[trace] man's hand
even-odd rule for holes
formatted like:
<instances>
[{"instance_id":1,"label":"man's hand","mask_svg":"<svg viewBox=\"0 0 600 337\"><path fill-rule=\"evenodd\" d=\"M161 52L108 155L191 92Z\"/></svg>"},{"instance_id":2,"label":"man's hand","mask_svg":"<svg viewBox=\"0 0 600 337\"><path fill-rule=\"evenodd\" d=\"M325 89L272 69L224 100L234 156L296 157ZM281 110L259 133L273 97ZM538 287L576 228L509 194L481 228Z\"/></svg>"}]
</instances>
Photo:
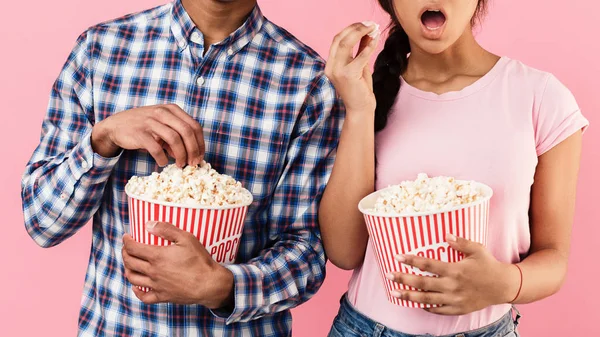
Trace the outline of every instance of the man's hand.
<instances>
[{"instance_id":1,"label":"man's hand","mask_svg":"<svg viewBox=\"0 0 600 337\"><path fill-rule=\"evenodd\" d=\"M95 152L105 157L111 157L115 155L122 149L134 150L141 149L147 150L161 167L168 164L168 159L165 150L172 157L176 159L176 163L180 168L186 165L196 165L201 163L204 155L205 147L202 128L199 123L186 113L178 105L170 104L137 108L121 112L109 117L95 125L92 132L92 146Z\"/></svg>"},{"instance_id":2,"label":"man's hand","mask_svg":"<svg viewBox=\"0 0 600 337\"><path fill-rule=\"evenodd\" d=\"M152 246L136 242L130 235L124 235L124 245L122 253L125 267L125 276L134 285L133 289L137 297L147 304L166 302L181 304L199 304L211 309L223 308L233 304L233 274L213 260L205 248L193 235L167 223L157 223L153 226L149 221L146 225L148 232L172 242L171 246ZM147 287L151 289L147 294L134 286Z\"/></svg>"}]
</instances>

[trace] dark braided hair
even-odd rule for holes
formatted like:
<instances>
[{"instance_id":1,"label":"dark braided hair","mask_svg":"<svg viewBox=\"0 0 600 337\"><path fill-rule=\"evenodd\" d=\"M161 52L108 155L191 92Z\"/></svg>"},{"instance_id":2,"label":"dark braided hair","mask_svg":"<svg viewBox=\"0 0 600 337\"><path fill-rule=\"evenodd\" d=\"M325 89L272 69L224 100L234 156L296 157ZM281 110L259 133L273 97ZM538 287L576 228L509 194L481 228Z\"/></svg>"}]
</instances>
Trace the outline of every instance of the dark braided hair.
<instances>
[{"instance_id":1,"label":"dark braided hair","mask_svg":"<svg viewBox=\"0 0 600 337\"><path fill-rule=\"evenodd\" d=\"M375 114L375 133L384 129L387 123L389 112L395 101L399 91L401 83L400 76L406 69L408 62L408 55L410 52L410 45L408 36L402 27L395 12L394 4L394 0L377 0L383 9L390 15L391 21L389 34L383 49L377 58L374 66L373 81L373 86L377 104ZM487 0L479 0L477 7L476 13L471 22L473 26L479 17L485 12Z\"/></svg>"}]
</instances>

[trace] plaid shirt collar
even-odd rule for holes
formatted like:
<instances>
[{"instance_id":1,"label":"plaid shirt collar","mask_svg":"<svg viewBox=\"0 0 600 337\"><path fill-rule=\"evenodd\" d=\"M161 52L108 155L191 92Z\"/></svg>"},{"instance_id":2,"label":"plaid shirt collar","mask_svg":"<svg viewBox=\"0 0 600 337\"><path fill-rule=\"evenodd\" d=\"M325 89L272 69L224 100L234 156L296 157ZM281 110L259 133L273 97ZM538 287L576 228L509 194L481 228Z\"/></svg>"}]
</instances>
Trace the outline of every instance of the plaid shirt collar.
<instances>
[{"instance_id":1,"label":"plaid shirt collar","mask_svg":"<svg viewBox=\"0 0 600 337\"><path fill-rule=\"evenodd\" d=\"M235 54L247 45L256 36L263 26L265 19L258 5L256 5L243 25L222 41L215 44L217 46L222 46L227 49L230 56ZM197 28L182 4L181 0L174 1L171 13L172 18L171 23L171 30L180 51L184 50L188 45L192 35L196 30L201 37L203 35Z\"/></svg>"}]
</instances>

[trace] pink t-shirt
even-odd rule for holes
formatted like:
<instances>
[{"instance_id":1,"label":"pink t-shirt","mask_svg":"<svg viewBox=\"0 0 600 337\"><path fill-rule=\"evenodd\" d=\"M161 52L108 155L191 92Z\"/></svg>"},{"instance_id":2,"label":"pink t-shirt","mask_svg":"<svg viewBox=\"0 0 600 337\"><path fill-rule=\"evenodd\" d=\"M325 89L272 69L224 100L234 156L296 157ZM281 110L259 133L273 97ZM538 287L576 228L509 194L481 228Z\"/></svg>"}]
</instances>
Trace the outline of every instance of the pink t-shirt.
<instances>
[{"instance_id":1,"label":"pink t-shirt","mask_svg":"<svg viewBox=\"0 0 600 337\"><path fill-rule=\"evenodd\" d=\"M380 189L405 180L414 180L419 172L424 172L431 176L444 175L462 179L479 181L491 186L494 191L490 209L488 248L499 261L516 263L530 249L530 233L528 213L530 202L530 190L533 183L538 157L577 131L585 128L589 123L583 116L571 92L552 75L529 67L517 61L502 57L491 71L473 84L460 91L441 94L421 91L403 81L400 92L385 129L376 136L377 174L376 188ZM497 305L464 316L440 316L418 309L399 307L388 302L374 253L369 243L362 268L355 270L350 282L348 295L351 304L360 312L392 329L410 334L446 335L480 328L501 318L510 309L510 305Z\"/></svg>"}]
</instances>

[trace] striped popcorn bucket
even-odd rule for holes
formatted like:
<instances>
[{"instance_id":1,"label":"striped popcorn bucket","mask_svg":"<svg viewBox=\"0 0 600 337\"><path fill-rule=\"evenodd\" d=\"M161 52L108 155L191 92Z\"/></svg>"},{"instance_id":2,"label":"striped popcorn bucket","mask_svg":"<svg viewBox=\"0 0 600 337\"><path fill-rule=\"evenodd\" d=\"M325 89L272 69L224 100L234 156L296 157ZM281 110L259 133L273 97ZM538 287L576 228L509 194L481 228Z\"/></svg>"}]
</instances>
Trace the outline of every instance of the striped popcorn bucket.
<instances>
[{"instance_id":1,"label":"striped popcorn bucket","mask_svg":"<svg viewBox=\"0 0 600 337\"><path fill-rule=\"evenodd\" d=\"M251 197L248 204L242 205L222 206L184 205L141 198L130 194L126 190L129 208L130 233L135 241L142 243L159 246L166 246L172 243L160 237L155 236L147 232L145 226L146 222L153 221L170 223L182 230L192 233L204 246L215 261L221 264L231 264L235 262L243 230L243 226L248 208L251 203ZM143 287L138 287L147 293L150 289Z\"/></svg>"},{"instance_id":2,"label":"striped popcorn bucket","mask_svg":"<svg viewBox=\"0 0 600 337\"><path fill-rule=\"evenodd\" d=\"M376 255L382 280L385 286L388 299L391 303L405 307L418 308L425 308L436 307L436 305L427 305L399 299L390 295L392 291L411 290L420 290L390 281L384 276L391 272L398 272L431 277L438 276L401 263L394 258L399 254L410 254L446 262L457 262L463 259L463 254L449 247L445 239L447 233L486 245L487 241L489 206L493 191L488 186L480 184L485 196L476 202L459 206L439 212L434 212L394 215L374 212L373 208L379 196L385 189L373 193L363 199L359 204L359 210L363 213L369 234L372 247Z\"/></svg>"}]
</instances>

